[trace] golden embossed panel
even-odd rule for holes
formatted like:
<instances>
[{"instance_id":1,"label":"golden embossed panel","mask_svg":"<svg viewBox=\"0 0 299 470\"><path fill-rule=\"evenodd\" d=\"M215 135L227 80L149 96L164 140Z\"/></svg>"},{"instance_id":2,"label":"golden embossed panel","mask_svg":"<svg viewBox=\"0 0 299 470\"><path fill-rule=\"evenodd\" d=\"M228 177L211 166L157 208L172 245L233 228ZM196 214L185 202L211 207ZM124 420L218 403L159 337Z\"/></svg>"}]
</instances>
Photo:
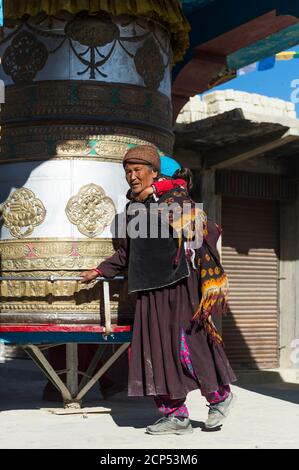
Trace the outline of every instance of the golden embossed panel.
<instances>
[{"instance_id":1,"label":"golden embossed panel","mask_svg":"<svg viewBox=\"0 0 299 470\"><path fill-rule=\"evenodd\" d=\"M90 241L79 239L67 239L63 240L51 239L29 239L26 243L22 240L0 241L1 276L6 277L10 276L19 278L24 277L33 279L24 281L20 280L5 281L0 283L0 323L21 323L25 322L79 324L94 323L103 319L103 299L102 284L96 281L86 284L82 284L77 281L35 281L34 277L76 277L83 271L98 265L101 261L112 255L117 247L117 244L108 239L94 239ZM132 321L132 313L134 309L133 297L127 295L127 283L123 281L113 281L110 285L110 293L112 320L117 323L122 317L125 322Z\"/></svg>"},{"instance_id":2,"label":"golden embossed panel","mask_svg":"<svg viewBox=\"0 0 299 470\"><path fill-rule=\"evenodd\" d=\"M2 126L0 163L19 161L58 159L83 159L107 162L121 163L129 145L139 145L150 143L161 149L161 154L171 152L173 136L166 136L158 132L150 132L145 129L138 129L123 127L92 125L58 124L54 125L29 125L21 127Z\"/></svg>"},{"instance_id":3,"label":"golden embossed panel","mask_svg":"<svg viewBox=\"0 0 299 470\"><path fill-rule=\"evenodd\" d=\"M77 239L46 239L48 238L34 239L25 240L16 240L0 241L0 246L1 268L2 272L11 271L61 270L84 270L89 269L97 265L103 260L112 255L114 251L112 240L108 239L95 239L88 241Z\"/></svg>"},{"instance_id":4,"label":"golden embossed panel","mask_svg":"<svg viewBox=\"0 0 299 470\"><path fill-rule=\"evenodd\" d=\"M116 214L116 208L111 198L107 197L104 190L99 186L92 183L81 188L78 194L70 199L66 208L66 213L71 223L77 226L78 230L83 234L91 238L101 234L107 226L111 224Z\"/></svg>"},{"instance_id":5,"label":"golden embossed panel","mask_svg":"<svg viewBox=\"0 0 299 470\"><path fill-rule=\"evenodd\" d=\"M18 238L24 238L32 234L35 227L42 224L46 216L46 210L41 200L37 198L33 192L25 187L14 191L6 201L2 204L1 209L4 224L9 230L12 236Z\"/></svg>"}]
</instances>

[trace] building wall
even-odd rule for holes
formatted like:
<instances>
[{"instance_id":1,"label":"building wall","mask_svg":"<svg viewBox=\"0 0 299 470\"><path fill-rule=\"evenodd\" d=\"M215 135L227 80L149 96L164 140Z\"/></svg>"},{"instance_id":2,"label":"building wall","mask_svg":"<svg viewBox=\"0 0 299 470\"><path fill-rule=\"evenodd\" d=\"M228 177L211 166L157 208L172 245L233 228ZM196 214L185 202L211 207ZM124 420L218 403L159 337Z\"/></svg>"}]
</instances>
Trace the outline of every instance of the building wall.
<instances>
[{"instance_id":1,"label":"building wall","mask_svg":"<svg viewBox=\"0 0 299 470\"><path fill-rule=\"evenodd\" d=\"M299 199L298 194L291 200L279 200L279 234L280 251L279 256L278 291L279 305L279 343L280 367L299 370L299 352L296 354L295 348L297 345L299 351ZM290 129L297 125L295 107L292 103L259 95L231 90L212 92L201 98L197 96L193 97L181 112L176 122L186 124L215 116L233 109L239 108L253 116L262 116L257 120L262 122L264 118L268 122L282 122L284 126L289 124ZM192 194L194 199L204 203L204 209L209 217L221 225L223 223L222 216L222 195L215 192L215 170L202 168L202 155L190 144L178 149L176 156L183 165L193 169L195 180L195 186ZM288 149L284 147L284 157L279 159L279 152L273 159L271 154L260 155L229 167L229 170L281 176L296 176L299 172L293 150L290 150L290 158L288 158ZM222 330L221 319L216 319L218 328ZM217 249L221 252L222 239L221 238ZM230 147L226 146L223 152Z\"/></svg>"},{"instance_id":2,"label":"building wall","mask_svg":"<svg viewBox=\"0 0 299 470\"><path fill-rule=\"evenodd\" d=\"M177 121L179 123L188 123L214 116L238 108L254 114L269 115L275 120L275 116L291 119L296 119L295 103L252 93L243 92L230 89L221 91L220 90L205 94L202 98L198 95L191 98L179 114Z\"/></svg>"}]
</instances>

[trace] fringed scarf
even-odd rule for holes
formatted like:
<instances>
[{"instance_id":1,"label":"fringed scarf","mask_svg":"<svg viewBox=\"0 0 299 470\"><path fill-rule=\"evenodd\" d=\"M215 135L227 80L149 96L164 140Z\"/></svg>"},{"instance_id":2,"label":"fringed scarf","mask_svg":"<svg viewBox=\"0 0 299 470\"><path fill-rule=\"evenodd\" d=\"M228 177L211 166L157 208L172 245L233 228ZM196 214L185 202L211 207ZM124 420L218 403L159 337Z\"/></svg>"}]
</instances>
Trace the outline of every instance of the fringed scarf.
<instances>
[{"instance_id":1,"label":"fringed scarf","mask_svg":"<svg viewBox=\"0 0 299 470\"><path fill-rule=\"evenodd\" d=\"M212 314L227 315L228 293L228 279L222 265L217 251L216 244L222 230L215 223L208 221L205 213L199 208L194 206L193 201L189 200L192 204L190 206L190 213L183 211L183 216L179 214L173 214L169 222L178 233L183 228L187 247L194 242L194 229L200 227L202 242L201 246L195 250L195 266L199 274L199 287L201 296L201 300L199 305L195 312L191 321L192 326L197 323L204 328L207 333L210 340L219 344L223 344L223 340L212 320ZM186 191L177 191L173 192L169 202L174 202L185 203L189 201L186 199ZM182 248L183 242L183 238L181 235L178 240L178 254ZM197 225L194 224L197 220Z\"/></svg>"},{"instance_id":2,"label":"fringed scarf","mask_svg":"<svg viewBox=\"0 0 299 470\"><path fill-rule=\"evenodd\" d=\"M218 332L212 320L212 315L214 314L227 315L228 293L228 279L218 257L213 254L205 238L202 247L195 253L195 260L199 274L199 278L201 294L201 301L193 316L192 321L193 323L197 322L201 324L211 340L223 345L223 339Z\"/></svg>"}]
</instances>

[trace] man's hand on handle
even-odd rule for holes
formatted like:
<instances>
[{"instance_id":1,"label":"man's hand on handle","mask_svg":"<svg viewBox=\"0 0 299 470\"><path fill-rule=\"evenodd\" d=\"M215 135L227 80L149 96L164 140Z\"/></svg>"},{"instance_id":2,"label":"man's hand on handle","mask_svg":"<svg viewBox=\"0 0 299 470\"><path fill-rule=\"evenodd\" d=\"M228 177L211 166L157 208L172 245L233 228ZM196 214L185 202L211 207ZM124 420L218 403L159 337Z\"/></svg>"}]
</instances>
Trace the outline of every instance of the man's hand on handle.
<instances>
[{"instance_id":1,"label":"man's hand on handle","mask_svg":"<svg viewBox=\"0 0 299 470\"><path fill-rule=\"evenodd\" d=\"M100 276L98 272L95 270L87 270L89 271L85 271L79 275L82 279L80 282L81 283L86 283L90 282Z\"/></svg>"}]
</instances>

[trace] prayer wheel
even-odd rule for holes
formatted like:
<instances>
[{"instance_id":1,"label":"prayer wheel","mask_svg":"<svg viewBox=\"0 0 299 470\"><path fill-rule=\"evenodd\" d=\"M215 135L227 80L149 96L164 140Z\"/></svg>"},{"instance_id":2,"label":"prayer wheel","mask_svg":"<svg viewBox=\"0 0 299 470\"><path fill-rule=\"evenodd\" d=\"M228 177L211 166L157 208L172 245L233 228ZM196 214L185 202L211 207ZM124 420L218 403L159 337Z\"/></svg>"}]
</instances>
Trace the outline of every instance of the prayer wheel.
<instances>
[{"instance_id":1,"label":"prayer wheel","mask_svg":"<svg viewBox=\"0 0 299 470\"><path fill-rule=\"evenodd\" d=\"M123 154L133 145L151 143L157 146L161 154L169 154L173 147L171 92L171 70L173 61L186 41L187 28L177 1L167 2L171 10L162 7L163 2L130 2L144 5L139 11L118 11L114 2L87 2L90 7L84 8L85 2L60 1L54 2L7 2L5 26L0 42L0 77L6 85L6 98L1 110L0 198L1 220L0 250L1 262L1 275L5 277L29 278L2 282L0 296L1 324L94 324L102 321L101 290L98 283L82 284L60 280L56 282L29 280L30 278L55 276L70 277L95 266L114 252L113 227L117 216L124 208L127 188L122 165ZM126 284L114 282L111 292L112 322L127 325L132 320L132 304L126 296ZM149 3L160 6L154 11L145 7Z\"/></svg>"}]
</instances>

